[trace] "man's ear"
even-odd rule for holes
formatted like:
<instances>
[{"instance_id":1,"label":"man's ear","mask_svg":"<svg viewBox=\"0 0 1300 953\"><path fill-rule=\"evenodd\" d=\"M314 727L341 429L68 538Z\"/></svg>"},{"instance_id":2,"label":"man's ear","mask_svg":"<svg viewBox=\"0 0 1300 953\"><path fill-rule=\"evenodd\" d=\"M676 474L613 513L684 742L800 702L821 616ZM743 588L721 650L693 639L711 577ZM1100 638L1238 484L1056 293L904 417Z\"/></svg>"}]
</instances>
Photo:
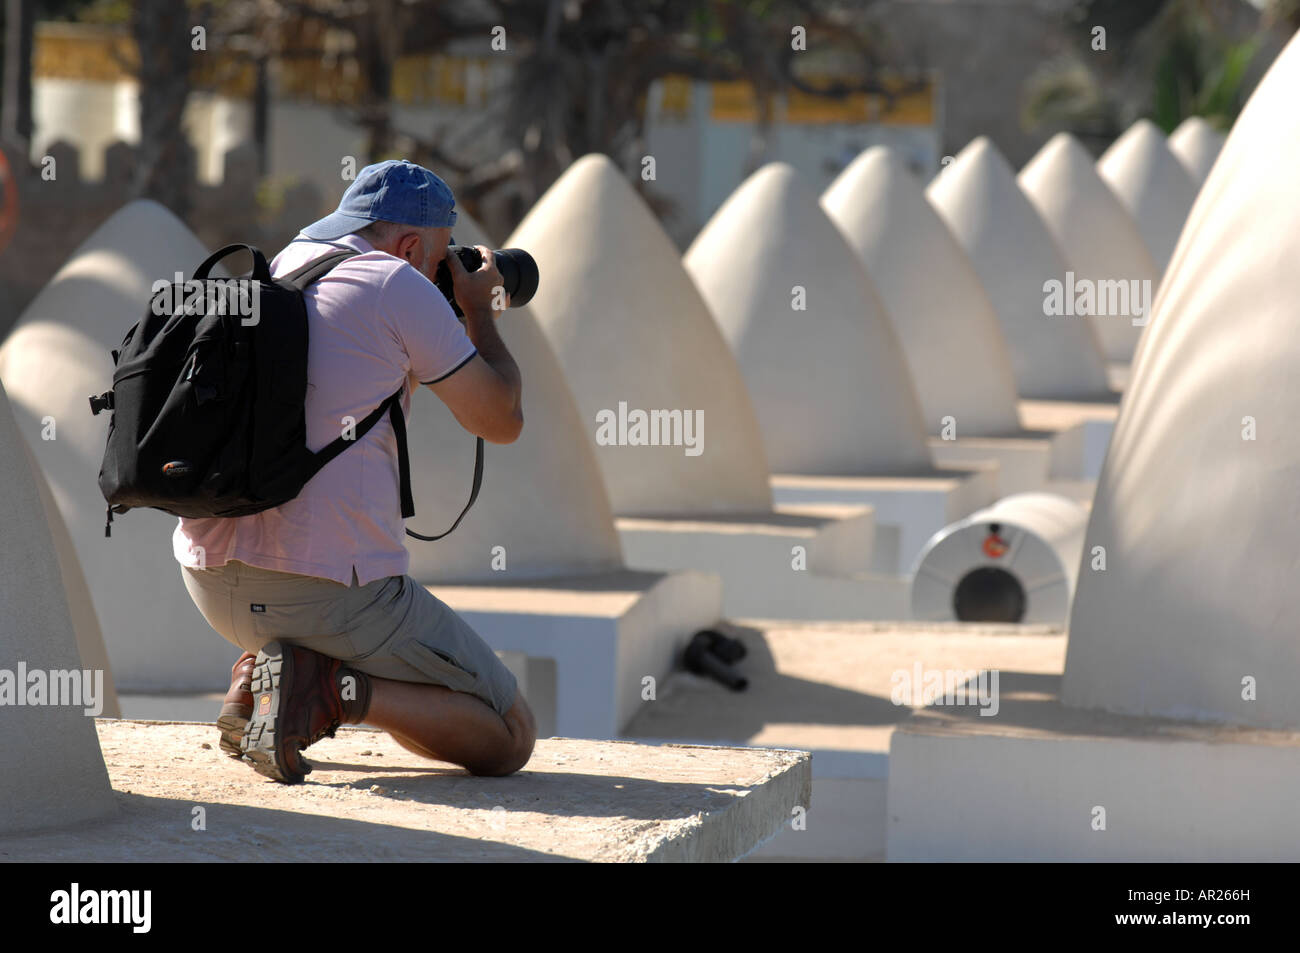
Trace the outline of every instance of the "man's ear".
<instances>
[{"instance_id":1,"label":"man's ear","mask_svg":"<svg viewBox=\"0 0 1300 953\"><path fill-rule=\"evenodd\" d=\"M409 232L400 236L396 244L396 256L405 260L418 270L423 263L423 253L422 240L417 232Z\"/></svg>"}]
</instances>

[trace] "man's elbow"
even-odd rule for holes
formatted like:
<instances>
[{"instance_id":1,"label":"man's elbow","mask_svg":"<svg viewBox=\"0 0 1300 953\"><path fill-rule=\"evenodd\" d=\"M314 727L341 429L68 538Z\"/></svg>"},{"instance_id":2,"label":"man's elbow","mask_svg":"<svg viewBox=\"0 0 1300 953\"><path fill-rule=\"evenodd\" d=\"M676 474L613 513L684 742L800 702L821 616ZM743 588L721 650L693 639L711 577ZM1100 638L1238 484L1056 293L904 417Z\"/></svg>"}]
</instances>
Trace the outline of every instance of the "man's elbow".
<instances>
[{"instance_id":1,"label":"man's elbow","mask_svg":"<svg viewBox=\"0 0 1300 953\"><path fill-rule=\"evenodd\" d=\"M490 433L481 434L490 443L505 445L515 442L521 434L523 426L523 418L522 411L516 408L512 411L502 415L495 421Z\"/></svg>"}]
</instances>

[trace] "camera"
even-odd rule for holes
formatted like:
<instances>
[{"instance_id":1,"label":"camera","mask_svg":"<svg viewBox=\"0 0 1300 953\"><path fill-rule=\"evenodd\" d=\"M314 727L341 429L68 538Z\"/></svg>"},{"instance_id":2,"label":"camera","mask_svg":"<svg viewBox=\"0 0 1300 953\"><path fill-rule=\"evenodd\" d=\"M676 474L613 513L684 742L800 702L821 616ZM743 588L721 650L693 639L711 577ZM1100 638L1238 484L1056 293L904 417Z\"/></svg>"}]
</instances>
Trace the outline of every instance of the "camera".
<instances>
[{"instance_id":1,"label":"camera","mask_svg":"<svg viewBox=\"0 0 1300 953\"><path fill-rule=\"evenodd\" d=\"M502 276L502 284L510 299L510 308L526 305L533 297L538 287L539 275L537 264L530 254L521 249L507 248L492 251L495 266ZM447 299L457 317L463 318L463 313L455 299L453 279L448 265L445 259L439 263L435 276L434 283ZM476 271L482 266L482 256L477 247L454 245L448 247L448 254L456 254L467 271Z\"/></svg>"}]
</instances>

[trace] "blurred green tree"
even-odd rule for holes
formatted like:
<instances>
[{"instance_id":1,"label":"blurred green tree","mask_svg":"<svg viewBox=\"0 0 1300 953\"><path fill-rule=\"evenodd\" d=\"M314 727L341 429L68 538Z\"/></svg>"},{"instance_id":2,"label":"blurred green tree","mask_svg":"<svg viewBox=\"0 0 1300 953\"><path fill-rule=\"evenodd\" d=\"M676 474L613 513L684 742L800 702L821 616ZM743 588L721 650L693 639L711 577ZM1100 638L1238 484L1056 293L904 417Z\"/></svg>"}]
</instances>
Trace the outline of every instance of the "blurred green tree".
<instances>
[{"instance_id":1,"label":"blurred green tree","mask_svg":"<svg viewBox=\"0 0 1300 953\"><path fill-rule=\"evenodd\" d=\"M1145 115L1168 133L1189 116L1202 116L1223 130L1231 126L1249 93L1248 71L1259 48L1259 34L1242 36L1231 24L1241 11L1235 0L1082 0L1073 11L1069 36L1074 40L1072 52L1045 66L1028 85L1022 110L1022 124L1029 129L1065 129L1098 147L1110 141L1136 119ZM1106 50L1091 50L1092 31L1099 25L1106 29ZM1261 16L1259 30L1268 28ZM1283 4L1294 4L1297 0L1279 0Z\"/></svg>"}]
</instances>

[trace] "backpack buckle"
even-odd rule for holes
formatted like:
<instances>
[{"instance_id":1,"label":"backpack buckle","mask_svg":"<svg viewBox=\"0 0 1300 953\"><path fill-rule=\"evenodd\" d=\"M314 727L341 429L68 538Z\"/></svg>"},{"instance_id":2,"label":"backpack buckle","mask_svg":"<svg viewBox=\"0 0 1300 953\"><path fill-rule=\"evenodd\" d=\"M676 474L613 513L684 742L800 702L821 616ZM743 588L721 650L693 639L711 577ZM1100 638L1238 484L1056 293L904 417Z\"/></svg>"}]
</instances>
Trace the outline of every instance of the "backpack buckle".
<instances>
[{"instance_id":1,"label":"backpack buckle","mask_svg":"<svg viewBox=\"0 0 1300 953\"><path fill-rule=\"evenodd\" d=\"M112 390L97 396L90 396L89 399L92 415L96 415L105 410L113 411L114 407L114 395Z\"/></svg>"}]
</instances>

